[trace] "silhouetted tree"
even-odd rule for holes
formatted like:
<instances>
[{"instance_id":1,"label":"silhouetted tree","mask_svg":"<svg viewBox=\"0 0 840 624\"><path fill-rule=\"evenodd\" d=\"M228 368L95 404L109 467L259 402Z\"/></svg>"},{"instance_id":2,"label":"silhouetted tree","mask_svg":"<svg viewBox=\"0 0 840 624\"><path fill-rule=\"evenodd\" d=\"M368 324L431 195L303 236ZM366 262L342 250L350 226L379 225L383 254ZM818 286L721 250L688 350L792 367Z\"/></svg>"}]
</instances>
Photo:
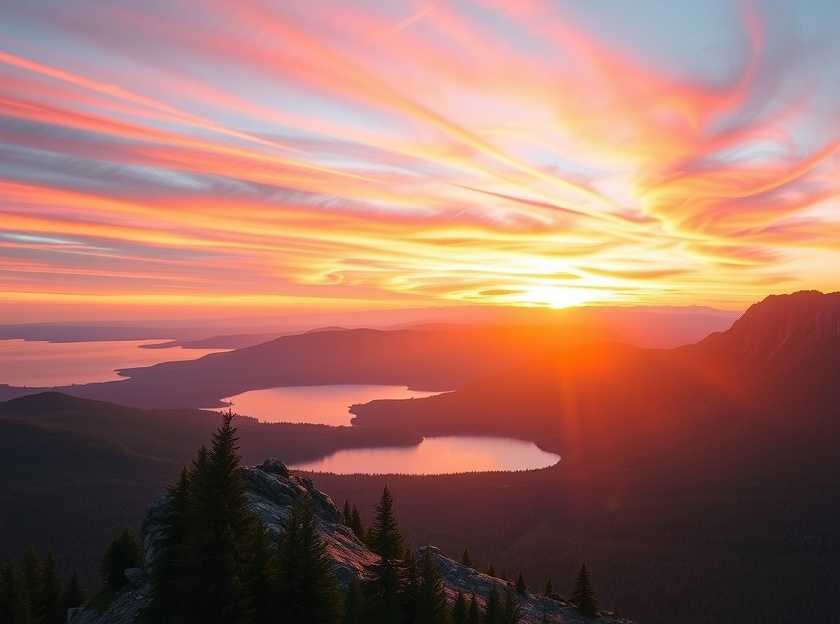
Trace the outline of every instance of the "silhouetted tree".
<instances>
[{"instance_id":1,"label":"silhouetted tree","mask_svg":"<svg viewBox=\"0 0 840 624\"><path fill-rule=\"evenodd\" d=\"M55 556L50 552L43 562L41 585L38 598L39 606L39 624L63 624L66 619L65 613L62 608L62 587L56 572Z\"/></svg>"},{"instance_id":2,"label":"silhouetted tree","mask_svg":"<svg viewBox=\"0 0 840 624\"><path fill-rule=\"evenodd\" d=\"M361 518L357 508L356 509L355 504L352 509L351 516L351 527L353 531L356 536L360 541L365 542L366 538L366 534L362 524Z\"/></svg>"},{"instance_id":3,"label":"silhouetted tree","mask_svg":"<svg viewBox=\"0 0 840 624\"><path fill-rule=\"evenodd\" d=\"M469 553L468 548L465 548L462 555L462 559L461 563L466 566L469 567L473 567L472 561Z\"/></svg>"},{"instance_id":4,"label":"silhouetted tree","mask_svg":"<svg viewBox=\"0 0 840 624\"><path fill-rule=\"evenodd\" d=\"M520 572L517 578L516 585L516 590L518 594L523 595L527 592L527 586L523 574Z\"/></svg>"},{"instance_id":5,"label":"silhouetted tree","mask_svg":"<svg viewBox=\"0 0 840 624\"><path fill-rule=\"evenodd\" d=\"M140 550L136 539L133 533L126 529L121 532L111 543L106 550L101 566L102 576L106 586L112 590L119 590L128 583L124 573L126 569L140 566Z\"/></svg>"},{"instance_id":6,"label":"silhouetted tree","mask_svg":"<svg viewBox=\"0 0 840 624\"><path fill-rule=\"evenodd\" d=\"M342 515L342 521L346 527L352 528L352 515L349 501L345 498Z\"/></svg>"},{"instance_id":7,"label":"silhouetted tree","mask_svg":"<svg viewBox=\"0 0 840 624\"><path fill-rule=\"evenodd\" d=\"M307 498L297 500L292 508L280 543L278 564L279 568L279 613L282 621L304 624L334 624L338 616L337 589L333 564L317 531L311 500Z\"/></svg>"},{"instance_id":8,"label":"silhouetted tree","mask_svg":"<svg viewBox=\"0 0 840 624\"><path fill-rule=\"evenodd\" d=\"M21 616L26 618L27 621L37 622L40 610L38 602L41 591L42 583L42 562L30 545L25 552L22 563L22 583L20 587L21 595L20 600L25 602L25 613L21 611Z\"/></svg>"},{"instance_id":9,"label":"silhouetted tree","mask_svg":"<svg viewBox=\"0 0 840 624\"><path fill-rule=\"evenodd\" d=\"M490 564L487 569L487 573L489 576L496 577L495 567L491 564Z\"/></svg>"},{"instance_id":10,"label":"silhouetted tree","mask_svg":"<svg viewBox=\"0 0 840 624\"><path fill-rule=\"evenodd\" d=\"M67 609L80 607L85 603L85 595L78 579L78 575L75 571L68 582L62 597L62 608L66 614Z\"/></svg>"},{"instance_id":11,"label":"silhouetted tree","mask_svg":"<svg viewBox=\"0 0 840 624\"><path fill-rule=\"evenodd\" d=\"M505 595L505 600L503 608L502 619L503 624L516 624L519 622L521 615L521 610L519 601L510 589L507 589Z\"/></svg>"},{"instance_id":12,"label":"silhouetted tree","mask_svg":"<svg viewBox=\"0 0 840 624\"><path fill-rule=\"evenodd\" d=\"M276 552L265 528L260 522L255 526L251 549L250 558L246 565L245 576L245 582L252 595L253 601L252 605L255 623L269 622L274 616L274 597L278 573L277 569Z\"/></svg>"},{"instance_id":13,"label":"silhouetted tree","mask_svg":"<svg viewBox=\"0 0 840 624\"><path fill-rule=\"evenodd\" d=\"M403 552L403 542L393 510L393 499L387 486L376 509L374 523L370 530L368 543L373 551L380 556L379 560L369 568L368 580L365 585L366 593L367 620L373 624L398 624L401 620L403 609L402 594L404 571L401 559Z\"/></svg>"},{"instance_id":14,"label":"silhouetted tree","mask_svg":"<svg viewBox=\"0 0 840 624\"><path fill-rule=\"evenodd\" d=\"M153 571L154 599L150 615L155 622L249 624L254 621L254 591L251 585L255 555L259 545L259 520L248 510L244 483L241 475L236 430L232 425L233 413L227 412L213 436L210 450L201 447L189 470L183 473L177 484L171 488L167 508L162 521L163 535L162 551Z\"/></svg>"},{"instance_id":15,"label":"silhouetted tree","mask_svg":"<svg viewBox=\"0 0 840 624\"><path fill-rule=\"evenodd\" d=\"M572 601L576 606L579 612L588 617L593 617L597 615L597 606L588 570L584 563L579 571L572 596Z\"/></svg>"},{"instance_id":16,"label":"silhouetted tree","mask_svg":"<svg viewBox=\"0 0 840 624\"><path fill-rule=\"evenodd\" d=\"M493 583L487 597L484 616L484 624L502 624L502 618L503 614L499 591L497 585Z\"/></svg>"},{"instance_id":17,"label":"silhouetted tree","mask_svg":"<svg viewBox=\"0 0 840 624\"><path fill-rule=\"evenodd\" d=\"M193 614L203 622L216 621L230 624L252 621L252 597L244 582L257 520L248 510L245 494L245 486L240 473L240 461L236 431L232 424L233 412L223 414L222 425L213 433L210 451L192 479L193 495L190 501L190 554L194 564L194 580L200 589L201 600L193 605Z\"/></svg>"},{"instance_id":18,"label":"silhouetted tree","mask_svg":"<svg viewBox=\"0 0 840 624\"><path fill-rule=\"evenodd\" d=\"M453 605L452 612L452 620L453 624L467 624L468 610L467 612L468 607L463 593L459 591L456 599Z\"/></svg>"},{"instance_id":19,"label":"silhouetted tree","mask_svg":"<svg viewBox=\"0 0 840 624\"><path fill-rule=\"evenodd\" d=\"M426 547L420 565L420 574L418 591L417 610L416 620L418 624L445 624L448 616L445 590L437 566L432 558L430 549Z\"/></svg>"},{"instance_id":20,"label":"silhouetted tree","mask_svg":"<svg viewBox=\"0 0 840 624\"><path fill-rule=\"evenodd\" d=\"M354 577L349 584L344 601L344 615L342 620L342 624L363 624L365 610L363 602L363 598L362 589L358 579Z\"/></svg>"},{"instance_id":21,"label":"silhouetted tree","mask_svg":"<svg viewBox=\"0 0 840 624\"><path fill-rule=\"evenodd\" d=\"M554 598L555 596L554 592L551 578L549 577L546 582L544 592L545 597Z\"/></svg>"},{"instance_id":22,"label":"silhouetted tree","mask_svg":"<svg viewBox=\"0 0 840 624\"><path fill-rule=\"evenodd\" d=\"M481 613L480 609L475 593L473 593L470 600L467 617L467 624L481 624Z\"/></svg>"},{"instance_id":23,"label":"silhouetted tree","mask_svg":"<svg viewBox=\"0 0 840 624\"><path fill-rule=\"evenodd\" d=\"M393 508L393 498L387 486L386 486L376 510L374 523L371 529L371 549L383 559L396 559L403 554L403 540L399 531Z\"/></svg>"},{"instance_id":24,"label":"silhouetted tree","mask_svg":"<svg viewBox=\"0 0 840 624\"><path fill-rule=\"evenodd\" d=\"M160 542L161 548L151 571L154 591L151 608L152 619L164 622L169 621L183 611L184 600L181 593L191 573L191 563L188 547L191 478L195 476L200 469L199 462L206 470L207 452L205 447L201 447L189 471L184 467L176 484L168 488L168 503L165 508L165 515L161 524L163 528Z\"/></svg>"}]
</instances>

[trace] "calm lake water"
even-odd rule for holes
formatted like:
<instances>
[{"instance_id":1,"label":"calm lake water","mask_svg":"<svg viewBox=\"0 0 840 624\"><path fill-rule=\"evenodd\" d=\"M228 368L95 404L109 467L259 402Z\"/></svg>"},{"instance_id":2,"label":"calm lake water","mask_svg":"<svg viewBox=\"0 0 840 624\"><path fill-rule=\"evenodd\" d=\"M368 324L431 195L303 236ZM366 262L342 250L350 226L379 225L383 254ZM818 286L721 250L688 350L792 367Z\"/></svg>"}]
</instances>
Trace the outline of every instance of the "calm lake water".
<instances>
[{"instance_id":1,"label":"calm lake water","mask_svg":"<svg viewBox=\"0 0 840 624\"><path fill-rule=\"evenodd\" d=\"M352 416L348 411L350 405L364 403L377 399L404 399L430 396L438 393L414 391L403 386L381 385L323 385L319 386L282 387L248 391L223 400L232 403L231 407L237 414L254 417L263 422L278 422L324 424L335 426L350 425ZM216 411L226 411L226 407Z\"/></svg>"},{"instance_id":2,"label":"calm lake water","mask_svg":"<svg viewBox=\"0 0 840 624\"><path fill-rule=\"evenodd\" d=\"M148 366L162 362L196 359L210 353L225 351L218 349L187 349L179 347L162 349L151 349L139 348L143 345L159 343L164 340L101 341L55 343L39 341L27 341L20 339L0 340L0 384L19 386L39 386L46 387L109 381L121 379L115 369Z\"/></svg>"},{"instance_id":3,"label":"calm lake water","mask_svg":"<svg viewBox=\"0 0 840 624\"><path fill-rule=\"evenodd\" d=\"M468 472L509 471L544 468L556 464L561 456L541 450L534 443L508 438L481 436L441 436L425 438L419 445L412 447L388 447L342 450L318 460L292 465L294 469L342 474L366 473L373 474L409 474L426 475Z\"/></svg>"}]
</instances>

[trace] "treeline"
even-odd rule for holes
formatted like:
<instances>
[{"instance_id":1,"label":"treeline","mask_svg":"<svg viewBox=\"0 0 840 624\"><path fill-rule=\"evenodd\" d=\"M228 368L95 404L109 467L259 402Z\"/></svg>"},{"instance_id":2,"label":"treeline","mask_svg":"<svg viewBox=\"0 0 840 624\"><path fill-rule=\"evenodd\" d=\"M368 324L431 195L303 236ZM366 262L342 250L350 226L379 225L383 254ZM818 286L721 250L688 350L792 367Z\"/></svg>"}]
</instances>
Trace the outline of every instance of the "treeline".
<instances>
[{"instance_id":1,"label":"treeline","mask_svg":"<svg viewBox=\"0 0 840 624\"><path fill-rule=\"evenodd\" d=\"M0 563L0 624L65 624L67 609L80 606L84 603L85 597L75 572L66 583L57 574L55 556L50 552L43 558L29 548L19 562L7 561Z\"/></svg>"},{"instance_id":2,"label":"treeline","mask_svg":"<svg viewBox=\"0 0 840 624\"><path fill-rule=\"evenodd\" d=\"M418 561L404 542L395 514L393 497L386 486L377 505L372 526L365 532L358 509L346 502L342 520L380 558L344 590L338 586L333 562L318 532L312 501L303 495L292 505L281 536L272 536L248 507L232 413L225 415L208 448L203 446L168 491L168 501L161 524L162 534L153 569L144 571L150 576L153 590L151 604L143 611L142 622L156 624L516 624L520 619L520 597L527 591L521 573L514 592L509 582L493 587L484 599L460 594L450 604L430 549L424 550ZM0 572L0 624L62 624L69 609L85 602L75 574L65 588L57 576L53 554L41 560L30 550L21 562L4 564ZM105 552L101 565L104 588L90 604L99 610L130 582L131 569L142 567L141 548L130 530L119 533Z\"/></svg>"}]
</instances>

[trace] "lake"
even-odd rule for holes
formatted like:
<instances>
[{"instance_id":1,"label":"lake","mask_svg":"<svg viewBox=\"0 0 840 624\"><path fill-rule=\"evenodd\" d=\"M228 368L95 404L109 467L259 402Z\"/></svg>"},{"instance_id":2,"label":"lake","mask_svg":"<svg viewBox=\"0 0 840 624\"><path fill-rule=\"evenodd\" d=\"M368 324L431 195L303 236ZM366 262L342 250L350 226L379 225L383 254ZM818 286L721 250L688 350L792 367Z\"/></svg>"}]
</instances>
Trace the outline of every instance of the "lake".
<instances>
[{"instance_id":1,"label":"lake","mask_svg":"<svg viewBox=\"0 0 840 624\"><path fill-rule=\"evenodd\" d=\"M541 450L533 442L501 437L457 435L451 436L425 437L419 445L411 447L386 447L342 450L317 460L291 465L293 469L342 474L403 474L426 475L472 472L501 471L510 471L545 468L559 462L561 456Z\"/></svg>"},{"instance_id":2,"label":"lake","mask_svg":"<svg viewBox=\"0 0 840 624\"><path fill-rule=\"evenodd\" d=\"M119 369L148 366L162 362L196 359L204 355L221 351L226 349L188 349L180 347L161 349L146 349L141 346L163 342L159 339L153 340L63 342L27 341L20 339L0 340L0 383L16 386L28 386L47 387L110 381L122 379L115 371Z\"/></svg>"},{"instance_id":3,"label":"lake","mask_svg":"<svg viewBox=\"0 0 840 624\"><path fill-rule=\"evenodd\" d=\"M350 425L352 416L348 410L351 405L365 403L375 399L404 399L430 396L438 393L409 390L406 386L380 385L321 385L315 386L281 387L249 391L224 399L237 414L256 418L264 422L277 422L323 424L335 426L343 426ZM227 408L221 408L216 411L226 411Z\"/></svg>"}]
</instances>

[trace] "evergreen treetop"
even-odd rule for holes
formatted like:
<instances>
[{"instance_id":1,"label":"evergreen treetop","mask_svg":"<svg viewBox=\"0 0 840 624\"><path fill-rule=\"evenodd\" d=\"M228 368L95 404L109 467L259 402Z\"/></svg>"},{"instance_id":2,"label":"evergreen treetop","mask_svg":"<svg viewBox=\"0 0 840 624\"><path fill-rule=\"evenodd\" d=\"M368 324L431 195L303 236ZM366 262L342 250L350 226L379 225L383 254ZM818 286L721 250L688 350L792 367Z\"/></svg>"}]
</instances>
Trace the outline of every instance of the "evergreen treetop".
<instances>
[{"instance_id":1,"label":"evergreen treetop","mask_svg":"<svg viewBox=\"0 0 840 624\"><path fill-rule=\"evenodd\" d=\"M517 578L516 585L516 590L518 594L523 595L527 592L527 586L523 574L520 572Z\"/></svg>"},{"instance_id":2,"label":"evergreen treetop","mask_svg":"<svg viewBox=\"0 0 840 624\"><path fill-rule=\"evenodd\" d=\"M125 529L117 535L107 548L101 564L102 576L107 587L113 590L118 590L125 586L128 582L124 574L126 569L140 566L140 549L136 538L131 530Z\"/></svg>"},{"instance_id":3,"label":"evergreen treetop","mask_svg":"<svg viewBox=\"0 0 840 624\"><path fill-rule=\"evenodd\" d=\"M352 528L352 515L349 501L345 498L342 515L342 521L346 527Z\"/></svg>"},{"instance_id":4,"label":"evergreen treetop","mask_svg":"<svg viewBox=\"0 0 840 624\"><path fill-rule=\"evenodd\" d=\"M42 577L38 600L39 605L38 616L40 624L62 624L66 619L65 613L62 607L62 589L61 582L57 575L54 553L50 552L44 560L42 568Z\"/></svg>"},{"instance_id":5,"label":"evergreen treetop","mask_svg":"<svg viewBox=\"0 0 840 624\"><path fill-rule=\"evenodd\" d=\"M78 578L78 574L74 571L67 585L62 598L62 607L65 613L68 609L72 608L81 607L85 601L85 595Z\"/></svg>"},{"instance_id":6,"label":"evergreen treetop","mask_svg":"<svg viewBox=\"0 0 840 624\"><path fill-rule=\"evenodd\" d=\"M389 490L386 485L376 510L374 523L371 529L371 550L384 559L398 559L403 553L403 540L399 531L393 508L393 499Z\"/></svg>"},{"instance_id":7,"label":"evergreen treetop","mask_svg":"<svg viewBox=\"0 0 840 624\"><path fill-rule=\"evenodd\" d=\"M597 605L592 587L588 569L584 563L579 571L572 596L572 601L576 606L579 612L585 616L594 618L597 614Z\"/></svg>"},{"instance_id":8,"label":"evergreen treetop","mask_svg":"<svg viewBox=\"0 0 840 624\"><path fill-rule=\"evenodd\" d=\"M350 525L353 531L356 536L360 541L364 542L366 538L366 534L362 524L361 518L358 510L354 504L352 509L351 516L351 523Z\"/></svg>"},{"instance_id":9,"label":"evergreen treetop","mask_svg":"<svg viewBox=\"0 0 840 624\"><path fill-rule=\"evenodd\" d=\"M421 624L446 624L448 615L445 591L437 566L432 558L431 551L428 547L424 552L420 565L420 575L418 591L416 623Z\"/></svg>"},{"instance_id":10,"label":"evergreen treetop","mask_svg":"<svg viewBox=\"0 0 840 624\"><path fill-rule=\"evenodd\" d=\"M279 585L278 589L281 620L303 624L334 624L338 615L338 593L332 559L328 555L317 529L311 501L307 498L297 500L291 509L280 544L278 564L279 570Z\"/></svg>"}]
</instances>

